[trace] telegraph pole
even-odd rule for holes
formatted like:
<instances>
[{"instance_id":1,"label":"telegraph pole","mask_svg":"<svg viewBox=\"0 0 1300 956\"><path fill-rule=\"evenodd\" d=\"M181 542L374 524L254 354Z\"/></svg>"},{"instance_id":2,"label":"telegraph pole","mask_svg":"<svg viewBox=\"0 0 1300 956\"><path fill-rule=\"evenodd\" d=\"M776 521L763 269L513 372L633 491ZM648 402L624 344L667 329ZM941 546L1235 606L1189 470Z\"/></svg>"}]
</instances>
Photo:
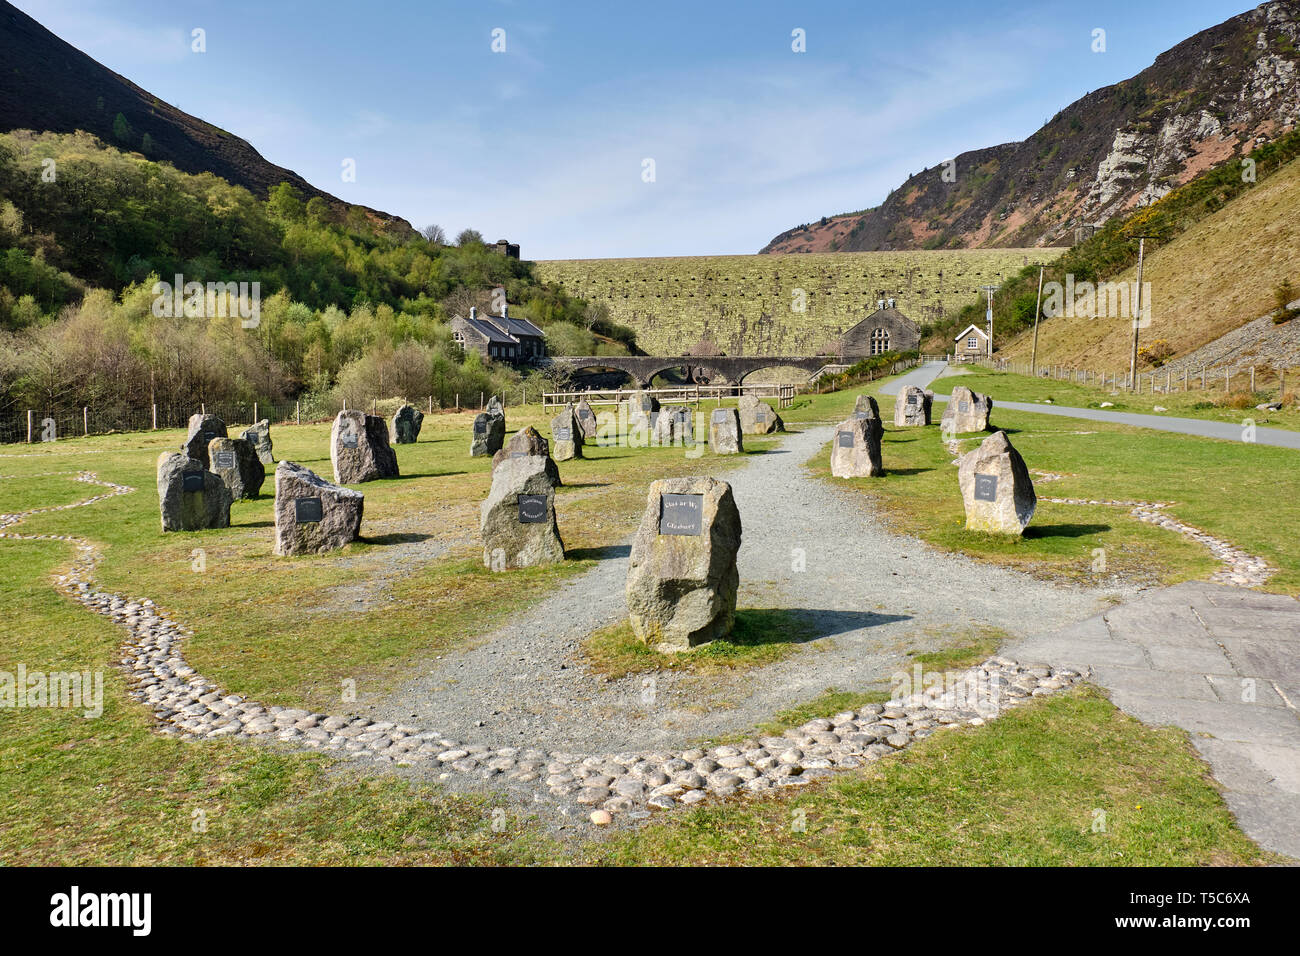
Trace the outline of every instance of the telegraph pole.
<instances>
[{"instance_id":1,"label":"telegraph pole","mask_svg":"<svg viewBox=\"0 0 1300 956\"><path fill-rule=\"evenodd\" d=\"M1033 342L1031 356L1031 376L1036 376L1036 357L1038 341L1039 320L1041 309L1041 296L1045 266L1040 266L1040 272L1037 292Z\"/></svg>"},{"instance_id":2,"label":"telegraph pole","mask_svg":"<svg viewBox=\"0 0 1300 956\"><path fill-rule=\"evenodd\" d=\"M992 296L998 287L993 285L986 285L981 288L987 293L987 307L986 316L987 338L987 348L988 356L991 360L993 352L993 321Z\"/></svg>"},{"instance_id":3,"label":"telegraph pole","mask_svg":"<svg viewBox=\"0 0 1300 956\"><path fill-rule=\"evenodd\" d=\"M1145 234L1133 237L1139 239L1139 251L1137 269L1136 309L1133 324L1133 330L1130 369L1130 390L1137 390L1137 372L1139 328L1143 313L1143 287L1142 283L1144 250L1144 243L1147 238L1158 238L1153 235Z\"/></svg>"}]
</instances>

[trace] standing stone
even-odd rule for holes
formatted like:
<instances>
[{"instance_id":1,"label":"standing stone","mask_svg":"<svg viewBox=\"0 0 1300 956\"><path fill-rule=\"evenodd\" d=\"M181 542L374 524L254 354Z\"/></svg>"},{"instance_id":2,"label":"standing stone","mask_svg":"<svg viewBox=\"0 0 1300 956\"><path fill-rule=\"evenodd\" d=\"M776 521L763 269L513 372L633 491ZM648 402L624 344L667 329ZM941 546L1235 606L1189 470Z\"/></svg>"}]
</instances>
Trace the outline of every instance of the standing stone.
<instances>
[{"instance_id":1,"label":"standing stone","mask_svg":"<svg viewBox=\"0 0 1300 956\"><path fill-rule=\"evenodd\" d=\"M252 443L263 466L276 464L273 457L272 441L270 435L269 419L262 419L254 425L245 430L240 437Z\"/></svg>"},{"instance_id":2,"label":"standing stone","mask_svg":"<svg viewBox=\"0 0 1300 956\"><path fill-rule=\"evenodd\" d=\"M736 559L741 540L741 519L728 483L709 477L684 477L652 481L642 521L633 541L625 592L631 626L640 639L658 651L678 652L728 635L733 627L739 578Z\"/></svg>"},{"instance_id":3,"label":"standing stone","mask_svg":"<svg viewBox=\"0 0 1300 956\"><path fill-rule=\"evenodd\" d=\"M219 476L230 490L234 500L258 498L265 476L265 468L253 444L244 438L215 438L209 443L208 450L211 471Z\"/></svg>"},{"instance_id":4,"label":"standing stone","mask_svg":"<svg viewBox=\"0 0 1300 956\"><path fill-rule=\"evenodd\" d=\"M895 427L926 426L931 424L933 393L919 387L909 385L900 390L896 399L894 421Z\"/></svg>"},{"instance_id":5,"label":"standing stone","mask_svg":"<svg viewBox=\"0 0 1300 956\"><path fill-rule=\"evenodd\" d=\"M210 467L207 450L209 442L214 438L228 436L227 427L223 420L214 415L194 414L189 419L187 437L181 449L181 453L200 462L206 470Z\"/></svg>"},{"instance_id":6,"label":"standing stone","mask_svg":"<svg viewBox=\"0 0 1300 956\"><path fill-rule=\"evenodd\" d=\"M558 531L554 506L555 496L554 485L546 470L547 457L530 455L524 457L503 459L494 470L489 496L481 505L481 529L485 567L495 571L557 563L564 560L564 547Z\"/></svg>"},{"instance_id":7,"label":"standing stone","mask_svg":"<svg viewBox=\"0 0 1300 956\"><path fill-rule=\"evenodd\" d=\"M323 552L342 547L358 537L364 509L364 494L330 483L306 468L293 462L281 461L275 471L275 539L274 554L282 556Z\"/></svg>"},{"instance_id":8,"label":"standing stone","mask_svg":"<svg viewBox=\"0 0 1300 956\"><path fill-rule=\"evenodd\" d=\"M489 398L485 408L485 413L492 416L502 418L504 427L505 412L504 408L499 398L494 395Z\"/></svg>"},{"instance_id":9,"label":"standing stone","mask_svg":"<svg viewBox=\"0 0 1300 956\"><path fill-rule=\"evenodd\" d=\"M876 399L872 396L860 395L857 400L852 418L854 420L864 420L868 422L874 441L878 446L883 436L883 424Z\"/></svg>"},{"instance_id":10,"label":"standing stone","mask_svg":"<svg viewBox=\"0 0 1300 956\"><path fill-rule=\"evenodd\" d=\"M661 447L687 446L693 443L693 429L690 409L684 406L675 406L660 411L654 421L653 434L654 444Z\"/></svg>"},{"instance_id":11,"label":"standing stone","mask_svg":"<svg viewBox=\"0 0 1300 956\"><path fill-rule=\"evenodd\" d=\"M953 388L951 396L941 419L941 429L948 434L956 434L985 431L989 428L990 418L993 402L988 396L977 393L966 387L958 385Z\"/></svg>"},{"instance_id":12,"label":"standing stone","mask_svg":"<svg viewBox=\"0 0 1300 956\"><path fill-rule=\"evenodd\" d=\"M551 431L554 442L554 458L557 462L582 458L584 436L576 417L573 405L569 404L564 407L560 413L551 419Z\"/></svg>"},{"instance_id":13,"label":"standing stone","mask_svg":"<svg viewBox=\"0 0 1300 956\"><path fill-rule=\"evenodd\" d=\"M207 470L199 459L176 453L163 452L157 460L157 483L163 532L196 530L228 527L232 496L230 490L219 476Z\"/></svg>"},{"instance_id":14,"label":"standing stone","mask_svg":"<svg viewBox=\"0 0 1300 956\"><path fill-rule=\"evenodd\" d=\"M1030 474L1022 458L1009 441L1004 431L999 430L988 437L975 449L959 459L959 481L965 508L967 529L1002 534L1021 535L1036 510L1036 496Z\"/></svg>"},{"instance_id":15,"label":"standing stone","mask_svg":"<svg viewBox=\"0 0 1300 956\"><path fill-rule=\"evenodd\" d=\"M505 416L494 416L485 412L476 415L472 426L471 457L477 457L495 454L501 449L505 439Z\"/></svg>"},{"instance_id":16,"label":"standing stone","mask_svg":"<svg viewBox=\"0 0 1300 956\"><path fill-rule=\"evenodd\" d=\"M656 398L644 391L636 391L631 394L625 403L628 426L629 430L640 429L649 433L653 426L654 416L660 409L660 404Z\"/></svg>"},{"instance_id":17,"label":"standing stone","mask_svg":"<svg viewBox=\"0 0 1300 956\"><path fill-rule=\"evenodd\" d=\"M354 484L382 478L398 477L399 473L396 454L390 445L387 423L379 416L370 415L358 410L346 410L338 413L331 431L331 453L335 482L339 484Z\"/></svg>"},{"instance_id":18,"label":"standing stone","mask_svg":"<svg viewBox=\"0 0 1300 956\"><path fill-rule=\"evenodd\" d=\"M598 430L598 423L596 415L588 402L584 399L577 403L575 410L575 416L581 429L584 440L595 440Z\"/></svg>"},{"instance_id":19,"label":"standing stone","mask_svg":"<svg viewBox=\"0 0 1300 956\"><path fill-rule=\"evenodd\" d=\"M873 477L882 474L881 438L883 429L877 418L855 416L843 422L838 426L832 442L831 457L831 469L833 477L844 478Z\"/></svg>"},{"instance_id":20,"label":"standing stone","mask_svg":"<svg viewBox=\"0 0 1300 956\"><path fill-rule=\"evenodd\" d=\"M394 444L407 444L416 442L422 425L424 414L412 405L404 403L394 414L390 424L390 437Z\"/></svg>"},{"instance_id":21,"label":"standing stone","mask_svg":"<svg viewBox=\"0 0 1300 956\"><path fill-rule=\"evenodd\" d=\"M738 411L743 433L749 435L757 435L768 434L784 430L784 424L781 418L771 407L754 396L742 395L738 401Z\"/></svg>"},{"instance_id":22,"label":"standing stone","mask_svg":"<svg viewBox=\"0 0 1300 956\"><path fill-rule=\"evenodd\" d=\"M550 456L549 441L531 426L527 426L512 436L506 444L493 455L493 470L495 471L503 461L531 457L537 457L544 460L544 469L554 487L562 484L556 463Z\"/></svg>"},{"instance_id":23,"label":"standing stone","mask_svg":"<svg viewBox=\"0 0 1300 956\"><path fill-rule=\"evenodd\" d=\"M733 408L716 408L710 413L708 442L710 450L713 454L735 454L743 452L743 440L739 412Z\"/></svg>"}]
</instances>

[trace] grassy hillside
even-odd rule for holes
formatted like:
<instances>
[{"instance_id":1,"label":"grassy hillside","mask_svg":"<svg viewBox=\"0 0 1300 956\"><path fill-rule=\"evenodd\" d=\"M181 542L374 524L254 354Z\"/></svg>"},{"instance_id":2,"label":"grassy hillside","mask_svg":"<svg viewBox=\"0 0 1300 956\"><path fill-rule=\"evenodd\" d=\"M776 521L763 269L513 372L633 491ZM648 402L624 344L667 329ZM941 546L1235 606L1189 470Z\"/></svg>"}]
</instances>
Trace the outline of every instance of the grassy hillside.
<instances>
[{"instance_id":1,"label":"grassy hillside","mask_svg":"<svg viewBox=\"0 0 1300 956\"><path fill-rule=\"evenodd\" d=\"M1293 160L1279 172L1242 193L1166 245L1150 247L1144 268L1144 280L1151 283L1151 326L1140 333L1145 344L1164 339L1180 355L1274 309L1274 288L1285 279L1300 283L1300 224L1295 215L1300 206L1300 160ZM1061 317L1041 322L1038 355L1042 363L1115 370L1128 368L1132 326L1126 318ZM1004 358L1029 359L1033 334L1028 331L1000 350ZM1112 279L1132 284L1137 274L1133 266Z\"/></svg>"},{"instance_id":2,"label":"grassy hillside","mask_svg":"<svg viewBox=\"0 0 1300 956\"><path fill-rule=\"evenodd\" d=\"M1025 267L1055 260L1060 248L969 250L538 261L535 272L540 281L555 283L570 295L608 307L612 320L635 330L638 344L650 354L676 354L704 342L728 355L817 354L843 332L874 311L879 297L895 297L900 310L924 327L958 311L985 283L1001 284ZM795 311L801 299L806 311Z\"/></svg>"}]
</instances>

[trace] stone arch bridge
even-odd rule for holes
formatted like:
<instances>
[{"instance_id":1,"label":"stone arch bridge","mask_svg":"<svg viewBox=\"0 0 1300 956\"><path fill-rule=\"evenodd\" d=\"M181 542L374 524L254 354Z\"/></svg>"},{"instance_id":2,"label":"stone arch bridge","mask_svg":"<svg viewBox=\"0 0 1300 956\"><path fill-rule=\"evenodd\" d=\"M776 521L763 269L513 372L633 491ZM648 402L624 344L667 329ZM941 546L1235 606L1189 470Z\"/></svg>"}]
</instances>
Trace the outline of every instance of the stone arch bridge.
<instances>
[{"instance_id":1,"label":"stone arch bridge","mask_svg":"<svg viewBox=\"0 0 1300 956\"><path fill-rule=\"evenodd\" d=\"M824 370L842 370L845 366L829 356L715 356L707 357L685 356L558 356L549 358L547 364L572 371L612 369L626 373L642 388L649 387L654 375L680 369L684 371L688 382L737 385L754 372L774 367L793 367L807 371L812 381Z\"/></svg>"}]
</instances>

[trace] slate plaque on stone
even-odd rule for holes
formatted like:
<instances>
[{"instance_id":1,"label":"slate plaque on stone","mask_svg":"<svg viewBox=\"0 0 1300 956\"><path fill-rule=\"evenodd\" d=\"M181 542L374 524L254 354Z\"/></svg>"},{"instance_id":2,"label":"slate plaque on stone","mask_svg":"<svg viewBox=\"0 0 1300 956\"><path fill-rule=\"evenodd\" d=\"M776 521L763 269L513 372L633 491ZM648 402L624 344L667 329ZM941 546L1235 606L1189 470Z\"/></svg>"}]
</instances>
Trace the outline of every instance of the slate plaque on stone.
<instances>
[{"instance_id":1,"label":"slate plaque on stone","mask_svg":"<svg viewBox=\"0 0 1300 956\"><path fill-rule=\"evenodd\" d=\"M322 503L320 497L301 497L295 499L295 518L298 523L316 523L321 521L323 516Z\"/></svg>"},{"instance_id":2,"label":"slate plaque on stone","mask_svg":"<svg viewBox=\"0 0 1300 956\"><path fill-rule=\"evenodd\" d=\"M992 502L997 500L997 494L998 476L993 475L975 474L974 499Z\"/></svg>"},{"instance_id":3,"label":"slate plaque on stone","mask_svg":"<svg viewBox=\"0 0 1300 956\"><path fill-rule=\"evenodd\" d=\"M852 416L853 419L864 419L870 417L867 412L863 412L855 411Z\"/></svg>"},{"instance_id":4,"label":"slate plaque on stone","mask_svg":"<svg viewBox=\"0 0 1300 956\"><path fill-rule=\"evenodd\" d=\"M728 421L729 417L728 411L724 409L715 409L712 414L712 422L717 423L724 423Z\"/></svg>"},{"instance_id":5,"label":"slate plaque on stone","mask_svg":"<svg viewBox=\"0 0 1300 956\"><path fill-rule=\"evenodd\" d=\"M215 468L230 469L235 467L235 453L232 451L219 451L215 454L214 463Z\"/></svg>"},{"instance_id":6,"label":"slate plaque on stone","mask_svg":"<svg viewBox=\"0 0 1300 956\"><path fill-rule=\"evenodd\" d=\"M965 400L961 400L959 403L959 411L963 413L969 412L969 401Z\"/></svg>"},{"instance_id":7,"label":"slate plaque on stone","mask_svg":"<svg viewBox=\"0 0 1300 956\"><path fill-rule=\"evenodd\" d=\"M595 417L594 411L585 407L578 410L578 417L585 420L593 420Z\"/></svg>"},{"instance_id":8,"label":"slate plaque on stone","mask_svg":"<svg viewBox=\"0 0 1300 956\"><path fill-rule=\"evenodd\" d=\"M564 427L555 429L555 440L562 442L567 442L572 441L572 432L570 428Z\"/></svg>"},{"instance_id":9,"label":"slate plaque on stone","mask_svg":"<svg viewBox=\"0 0 1300 956\"><path fill-rule=\"evenodd\" d=\"M760 409L755 412L755 420L758 422L767 422L767 414L765 409Z\"/></svg>"},{"instance_id":10,"label":"slate plaque on stone","mask_svg":"<svg viewBox=\"0 0 1300 956\"><path fill-rule=\"evenodd\" d=\"M844 431L838 433L838 447L849 448L854 447L854 435L852 432Z\"/></svg>"},{"instance_id":11,"label":"slate plaque on stone","mask_svg":"<svg viewBox=\"0 0 1300 956\"><path fill-rule=\"evenodd\" d=\"M473 430L475 434L483 434L487 432L487 422L484 420L476 419L473 424Z\"/></svg>"},{"instance_id":12,"label":"slate plaque on stone","mask_svg":"<svg viewBox=\"0 0 1300 956\"><path fill-rule=\"evenodd\" d=\"M703 494L662 494L661 499L661 512L658 532L662 535L700 536L702 529Z\"/></svg>"},{"instance_id":13,"label":"slate plaque on stone","mask_svg":"<svg viewBox=\"0 0 1300 956\"><path fill-rule=\"evenodd\" d=\"M218 436L216 434L214 431L203 431L203 437L205 442L209 442Z\"/></svg>"},{"instance_id":14,"label":"slate plaque on stone","mask_svg":"<svg viewBox=\"0 0 1300 956\"><path fill-rule=\"evenodd\" d=\"M204 489L204 475L199 472L192 472L190 473L185 473L183 477L182 488L183 492L202 492Z\"/></svg>"},{"instance_id":15,"label":"slate plaque on stone","mask_svg":"<svg viewBox=\"0 0 1300 956\"><path fill-rule=\"evenodd\" d=\"M516 459L528 457L527 453L522 451L511 451L509 457L512 459Z\"/></svg>"},{"instance_id":16,"label":"slate plaque on stone","mask_svg":"<svg viewBox=\"0 0 1300 956\"><path fill-rule=\"evenodd\" d=\"M919 396L915 393L910 393L906 395L906 400L905 404L910 405L914 405L918 404Z\"/></svg>"},{"instance_id":17,"label":"slate plaque on stone","mask_svg":"<svg viewBox=\"0 0 1300 956\"><path fill-rule=\"evenodd\" d=\"M346 448L350 448L354 449L358 447L358 438L356 433L350 430L340 433L341 445Z\"/></svg>"},{"instance_id":18,"label":"slate plaque on stone","mask_svg":"<svg viewBox=\"0 0 1300 956\"><path fill-rule=\"evenodd\" d=\"M546 520L547 506L547 495L523 494L517 496L519 523L542 523Z\"/></svg>"}]
</instances>

